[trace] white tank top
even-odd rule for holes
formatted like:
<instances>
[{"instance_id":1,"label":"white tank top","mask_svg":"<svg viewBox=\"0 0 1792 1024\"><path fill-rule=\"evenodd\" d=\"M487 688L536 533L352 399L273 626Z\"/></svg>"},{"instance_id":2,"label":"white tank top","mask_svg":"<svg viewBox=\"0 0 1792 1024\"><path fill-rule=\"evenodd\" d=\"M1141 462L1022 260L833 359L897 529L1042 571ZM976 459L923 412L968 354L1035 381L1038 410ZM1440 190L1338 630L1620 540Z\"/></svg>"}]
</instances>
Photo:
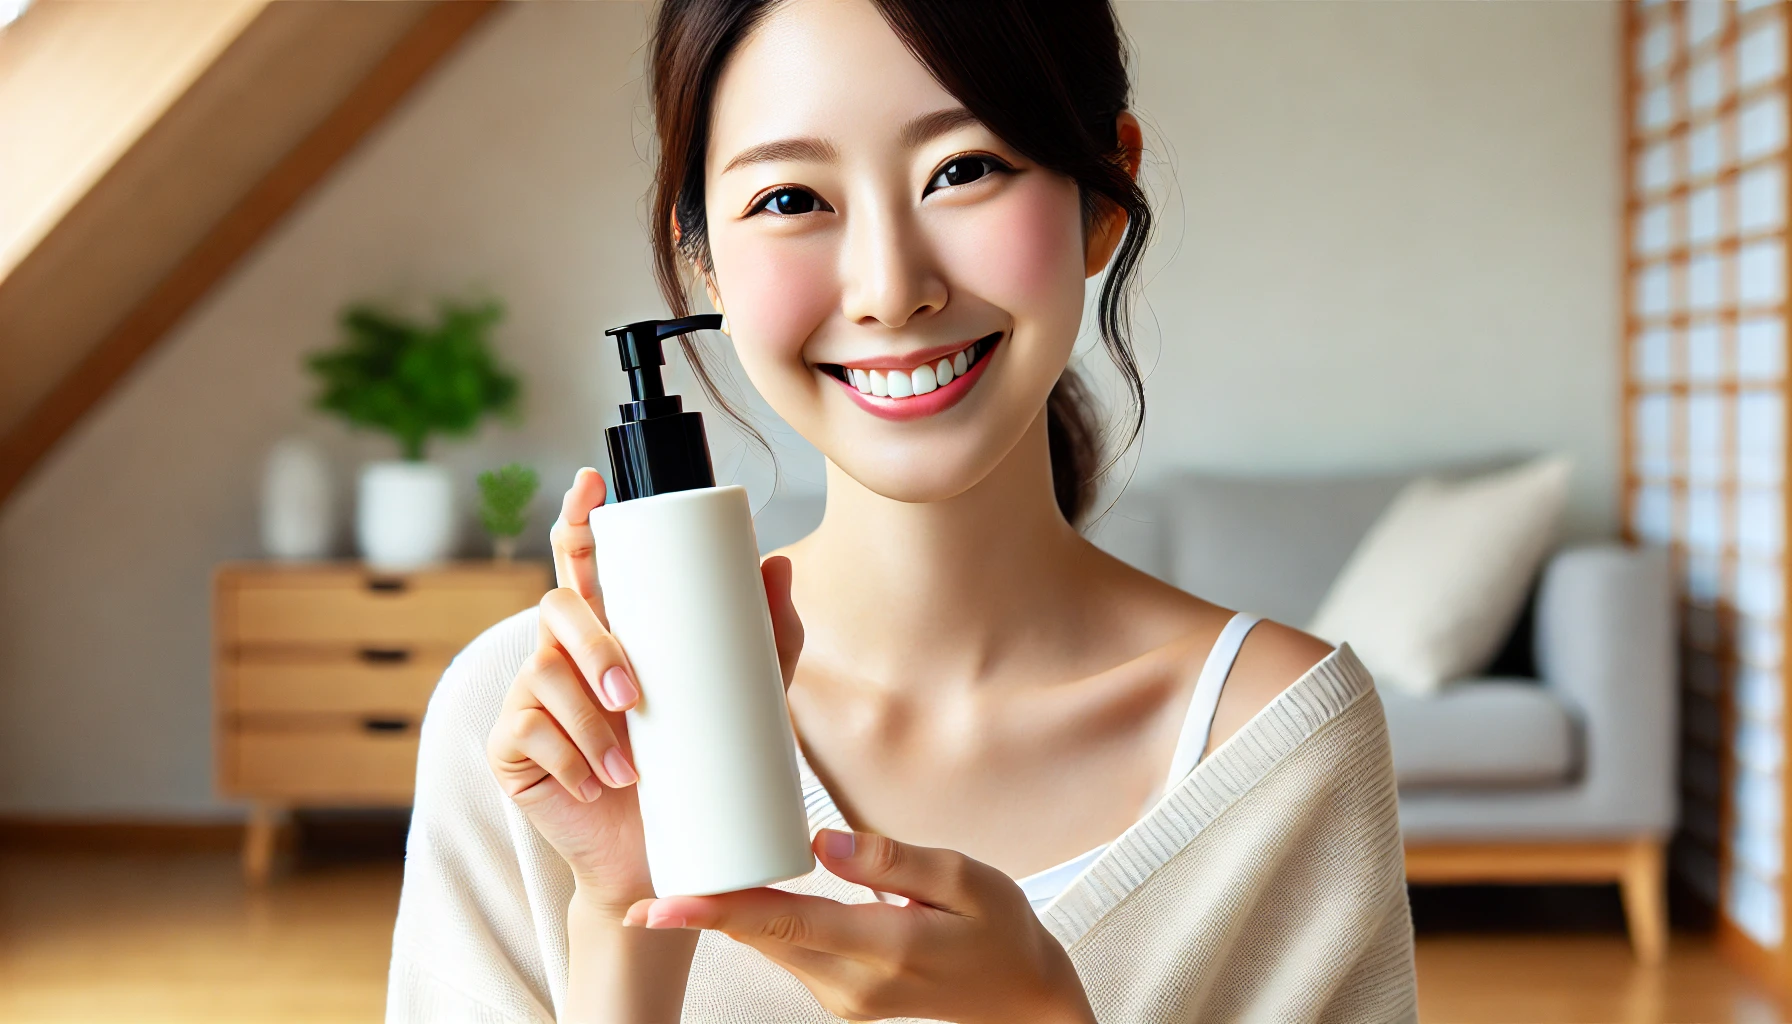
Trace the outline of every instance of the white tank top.
<instances>
[{"instance_id":1,"label":"white tank top","mask_svg":"<svg viewBox=\"0 0 1792 1024\"><path fill-rule=\"evenodd\" d=\"M1260 616L1238 612L1227 622L1206 658L1194 688L1189 706L1165 782L1154 800L1166 794L1194 768L1207 745L1215 712L1223 686L1247 634L1261 620ZM1060 894L1069 883L1093 863L1109 844L1103 844L1062 863L1016 880L1035 910L1042 909Z\"/></svg>"}]
</instances>

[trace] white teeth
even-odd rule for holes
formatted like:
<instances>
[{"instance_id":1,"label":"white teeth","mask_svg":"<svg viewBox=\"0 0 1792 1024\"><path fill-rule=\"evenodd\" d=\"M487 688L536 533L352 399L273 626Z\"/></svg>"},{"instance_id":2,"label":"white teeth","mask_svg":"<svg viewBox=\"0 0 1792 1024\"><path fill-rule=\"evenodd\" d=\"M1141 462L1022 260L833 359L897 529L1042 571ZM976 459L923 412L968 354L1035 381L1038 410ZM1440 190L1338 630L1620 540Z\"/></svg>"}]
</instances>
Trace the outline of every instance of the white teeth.
<instances>
[{"instance_id":1,"label":"white teeth","mask_svg":"<svg viewBox=\"0 0 1792 1024\"><path fill-rule=\"evenodd\" d=\"M939 384L932 366L922 365L911 371L913 392L917 395L923 395L937 389Z\"/></svg>"},{"instance_id":2,"label":"white teeth","mask_svg":"<svg viewBox=\"0 0 1792 1024\"><path fill-rule=\"evenodd\" d=\"M847 368L848 381L860 392L880 397L903 398L927 394L965 374L971 365L972 357L968 347L949 357L943 357L933 364L925 364L908 371L893 369L888 370Z\"/></svg>"}]
</instances>

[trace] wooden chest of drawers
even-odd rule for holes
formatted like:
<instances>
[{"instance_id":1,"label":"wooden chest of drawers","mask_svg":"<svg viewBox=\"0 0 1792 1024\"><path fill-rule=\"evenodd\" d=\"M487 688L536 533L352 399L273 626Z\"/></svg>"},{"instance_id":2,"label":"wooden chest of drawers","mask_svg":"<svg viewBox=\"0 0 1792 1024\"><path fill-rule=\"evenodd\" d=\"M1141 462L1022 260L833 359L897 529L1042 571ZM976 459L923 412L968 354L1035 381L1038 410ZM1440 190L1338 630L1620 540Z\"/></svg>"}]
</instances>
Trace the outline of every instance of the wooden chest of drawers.
<instances>
[{"instance_id":1,"label":"wooden chest of drawers","mask_svg":"<svg viewBox=\"0 0 1792 1024\"><path fill-rule=\"evenodd\" d=\"M221 793L254 801L245 846L245 870L257 881L267 877L275 822L287 808L298 806L404 806L412 799L419 724L434 686L454 654L491 624L536 603L553 583L548 564L472 562L399 575L380 575L354 563L239 563L220 566L214 577L214 688L216 777Z\"/></svg>"}]
</instances>

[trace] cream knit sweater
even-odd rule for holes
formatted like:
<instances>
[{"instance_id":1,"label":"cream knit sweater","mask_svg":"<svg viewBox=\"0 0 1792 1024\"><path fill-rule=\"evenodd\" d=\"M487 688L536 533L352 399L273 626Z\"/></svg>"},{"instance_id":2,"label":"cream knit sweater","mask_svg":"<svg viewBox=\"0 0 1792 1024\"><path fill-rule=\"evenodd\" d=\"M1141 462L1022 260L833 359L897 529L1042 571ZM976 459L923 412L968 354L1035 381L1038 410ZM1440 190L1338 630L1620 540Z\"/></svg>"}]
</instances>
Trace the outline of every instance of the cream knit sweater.
<instances>
[{"instance_id":1,"label":"cream knit sweater","mask_svg":"<svg viewBox=\"0 0 1792 1024\"><path fill-rule=\"evenodd\" d=\"M1346 644L1324 658L1211 755L1040 912L1043 923L1068 949L1100 1021L1118 1024L1184 1021L1408 1021L1416 1019L1411 933L1392 765L1383 713L1369 674ZM567 867L498 787L485 763L485 741L509 684L537 641L536 613L532 608L493 627L455 658L434 693L422 730L415 808L391 961L388 1022L553 1021L568 978L566 916L573 884ZM747 946L705 930L692 963L683 1020L707 1022L836 1022L792 976ZM778 887L855 903L873 899L871 891L817 869ZM813 829L844 824L807 764L802 775Z\"/></svg>"}]
</instances>

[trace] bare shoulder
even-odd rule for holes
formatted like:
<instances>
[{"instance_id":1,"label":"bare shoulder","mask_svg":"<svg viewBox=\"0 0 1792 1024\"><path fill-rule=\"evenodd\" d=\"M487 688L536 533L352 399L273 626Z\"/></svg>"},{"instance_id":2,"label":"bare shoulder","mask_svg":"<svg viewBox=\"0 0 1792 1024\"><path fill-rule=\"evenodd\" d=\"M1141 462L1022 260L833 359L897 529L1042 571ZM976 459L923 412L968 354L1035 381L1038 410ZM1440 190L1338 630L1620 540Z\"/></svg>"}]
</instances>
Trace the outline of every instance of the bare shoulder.
<instances>
[{"instance_id":1,"label":"bare shoulder","mask_svg":"<svg viewBox=\"0 0 1792 1024\"><path fill-rule=\"evenodd\" d=\"M1252 628L1241 647L1222 690L1209 737L1208 751L1216 749L1318 663L1334 652L1333 645L1302 631L1271 620L1263 620Z\"/></svg>"},{"instance_id":2,"label":"bare shoulder","mask_svg":"<svg viewBox=\"0 0 1792 1024\"><path fill-rule=\"evenodd\" d=\"M1108 627L1109 634L1130 630L1136 634L1135 645L1177 651L1176 658L1182 662L1181 686L1192 688L1211 648L1235 611L1189 593L1100 552L1095 560L1104 584L1101 605L1115 623ZM1250 629L1225 682L1209 733L1208 750L1216 749L1318 663L1334 652L1334 645L1300 630L1266 618Z\"/></svg>"}]
</instances>

